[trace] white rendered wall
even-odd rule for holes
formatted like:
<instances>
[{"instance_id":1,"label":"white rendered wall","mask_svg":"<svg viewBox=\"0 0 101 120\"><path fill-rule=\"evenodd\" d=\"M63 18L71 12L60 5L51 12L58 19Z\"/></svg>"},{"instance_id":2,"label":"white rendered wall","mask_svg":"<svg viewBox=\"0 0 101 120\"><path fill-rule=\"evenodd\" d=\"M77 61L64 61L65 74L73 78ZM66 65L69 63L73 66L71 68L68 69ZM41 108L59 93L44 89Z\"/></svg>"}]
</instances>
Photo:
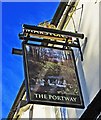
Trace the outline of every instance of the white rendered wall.
<instances>
[{"instance_id":1,"label":"white rendered wall","mask_svg":"<svg viewBox=\"0 0 101 120\"><path fill-rule=\"evenodd\" d=\"M50 106L40 105L35 105L37 104L33 105L32 118L54 118L54 120L55 120L56 116L56 112L55 111L54 106ZM28 118L31 116L29 115L30 113L31 104L28 109L25 110L25 109L21 112L20 113L21 117L19 118ZM59 118L61 117L59 116L58 116ZM60 113L59 114L60 116Z\"/></svg>"},{"instance_id":2,"label":"white rendered wall","mask_svg":"<svg viewBox=\"0 0 101 120\"><path fill-rule=\"evenodd\" d=\"M80 81L82 88L83 95L85 104L85 110L87 106L90 102L91 102L99 90L100 89L99 80L99 2L98 0L96 4L95 1L97 0L93 0L89 2L82 0L80 0L80 1L77 8L81 7L82 3L84 7L83 10L83 14L80 28L79 32L84 33L85 37L87 37L88 41L84 52L84 60L81 64L80 60L78 60L78 64L77 62L79 73ZM78 30L78 26L81 10L78 10L74 13L73 18L75 23L76 29L77 30ZM71 31L75 32L74 31L73 20L71 19L68 25L64 30ZM80 116L84 110L78 110L76 108L77 117L81 117ZM80 38L81 44L82 44L84 40L81 40ZM84 73L82 72L84 71ZM83 68L83 71L82 70Z\"/></svg>"},{"instance_id":3,"label":"white rendered wall","mask_svg":"<svg viewBox=\"0 0 101 120\"><path fill-rule=\"evenodd\" d=\"M55 115L55 110L53 106L37 105L34 105L33 116L33 118L53 118L57 117ZM55 120L56 119L54 119L54 120Z\"/></svg>"}]
</instances>

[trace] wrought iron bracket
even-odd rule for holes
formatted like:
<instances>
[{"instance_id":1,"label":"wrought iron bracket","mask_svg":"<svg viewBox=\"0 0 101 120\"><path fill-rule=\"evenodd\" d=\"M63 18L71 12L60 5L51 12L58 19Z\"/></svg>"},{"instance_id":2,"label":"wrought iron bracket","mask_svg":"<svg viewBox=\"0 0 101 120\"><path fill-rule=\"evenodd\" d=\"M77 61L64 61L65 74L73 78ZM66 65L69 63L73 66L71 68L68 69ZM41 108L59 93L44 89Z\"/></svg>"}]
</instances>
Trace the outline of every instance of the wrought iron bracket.
<instances>
[{"instance_id":1,"label":"wrought iron bracket","mask_svg":"<svg viewBox=\"0 0 101 120\"><path fill-rule=\"evenodd\" d=\"M83 56L79 40L79 38L83 39L84 38L84 34L81 34L76 32L76 33L64 31L53 29L41 27L33 26L29 25L25 25L24 23L23 28L23 32L18 34L19 38L19 39L23 40L23 42L27 43L31 41L31 42L35 43L33 42L41 42L41 45L47 47L51 44L52 46L53 47L58 45L59 46L63 48L67 48L68 49L74 47L74 48L78 48L80 52L81 57L81 61L83 61ZM12 50L12 54L20 55L24 54L23 53L22 49L18 49L14 48ZM76 38L74 39L76 40L72 40L72 37ZM39 31L39 35L38 33Z\"/></svg>"}]
</instances>

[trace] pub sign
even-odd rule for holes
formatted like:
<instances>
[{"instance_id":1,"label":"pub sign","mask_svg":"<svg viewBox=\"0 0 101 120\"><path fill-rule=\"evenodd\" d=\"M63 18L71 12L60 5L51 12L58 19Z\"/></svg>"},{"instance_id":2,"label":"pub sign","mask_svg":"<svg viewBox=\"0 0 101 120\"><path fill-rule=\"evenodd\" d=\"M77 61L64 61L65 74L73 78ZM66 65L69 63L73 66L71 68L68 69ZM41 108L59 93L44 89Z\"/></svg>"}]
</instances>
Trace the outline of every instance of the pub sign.
<instances>
[{"instance_id":1,"label":"pub sign","mask_svg":"<svg viewBox=\"0 0 101 120\"><path fill-rule=\"evenodd\" d=\"M24 59L25 75L26 83L27 95L27 99L28 103L40 104L47 105L61 106L79 108L84 108L84 105L81 91L78 74L74 57L74 54L72 49L62 48L63 49L59 48L46 47L39 45L27 43L23 43L23 53Z\"/></svg>"}]
</instances>

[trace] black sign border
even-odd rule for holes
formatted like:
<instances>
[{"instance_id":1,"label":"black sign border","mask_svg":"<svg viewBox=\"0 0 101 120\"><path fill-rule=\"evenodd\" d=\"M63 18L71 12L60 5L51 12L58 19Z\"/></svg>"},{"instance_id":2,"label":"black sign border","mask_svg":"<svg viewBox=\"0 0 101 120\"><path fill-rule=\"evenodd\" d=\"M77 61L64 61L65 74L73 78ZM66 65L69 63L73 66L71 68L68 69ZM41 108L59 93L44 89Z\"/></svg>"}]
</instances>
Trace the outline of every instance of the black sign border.
<instances>
[{"instance_id":1,"label":"black sign border","mask_svg":"<svg viewBox=\"0 0 101 120\"><path fill-rule=\"evenodd\" d=\"M25 80L26 94L28 104L39 104L44 105L57 106L68 107L75 108L79 108L84 109L84 103L82 94L81 89L79 78L77 69L75 59L74 53L72 49L59 48L55 48L53 47L40 45L31 43L26 43L25 41L23 42L22 43L23 57L24 71L25 76ZM27 45L36 46L50 48L64 50L71 50L72 52L73 58L75 69L76 74L79 88L81 104L73 104L71 105L67 103L66 105L64 102L64 104L52 102L53 101L47 102L49 101L34 100L32 101L30 98L29 82L28 71L27 63L26 54L26 50L25 46Z\"/></svg>"}]
</instances>

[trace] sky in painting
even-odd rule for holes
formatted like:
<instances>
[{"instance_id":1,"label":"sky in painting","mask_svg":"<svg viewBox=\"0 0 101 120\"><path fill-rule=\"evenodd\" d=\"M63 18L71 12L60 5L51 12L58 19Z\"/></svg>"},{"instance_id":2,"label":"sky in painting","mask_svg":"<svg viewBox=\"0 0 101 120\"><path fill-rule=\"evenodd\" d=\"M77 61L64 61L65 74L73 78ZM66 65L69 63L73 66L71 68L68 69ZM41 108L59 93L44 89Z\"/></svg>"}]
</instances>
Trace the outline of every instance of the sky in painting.
<instances>
[{"instance_id":1,"label":"sky in painting","mask_svg":"<svg viewBox=\"0 0 101 120\"><path fill-rule=\"evenodd\" d=\"M21 42L18 37L18 35L21 31L22 33L22 24L25 24L36 25L41 22L48 20L51 20L53 17L59 4L58 2L18 2L2 2L2 118L6 118L13 104L17 94L19 90L24 79L24 75L23 62L22 56L12 55L12 48L21 48Z\"/></svg>"}]
</instances>

